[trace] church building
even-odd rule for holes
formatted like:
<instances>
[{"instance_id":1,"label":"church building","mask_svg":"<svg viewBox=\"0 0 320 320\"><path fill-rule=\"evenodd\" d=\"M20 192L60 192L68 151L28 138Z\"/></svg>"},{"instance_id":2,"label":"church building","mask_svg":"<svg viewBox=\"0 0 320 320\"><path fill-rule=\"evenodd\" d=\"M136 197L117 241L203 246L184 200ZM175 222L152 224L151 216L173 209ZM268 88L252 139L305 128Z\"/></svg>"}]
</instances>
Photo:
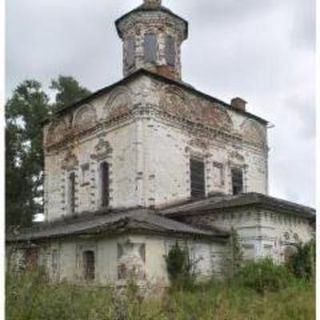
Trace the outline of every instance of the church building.
<instances>
[{"instance_id":1,"label":"church building","mask_svg":"<svg viewBox=\"0 0 320 320\"><path fill-rule=\"evenodd\" d=\"M244 258L254 260L269 256L279 263L285 262L296 243L309 241L314 236L315 210L295 203L271 197L268 188L268 121L248 112L245 99L236 97L227 103L204 93L182 80L181 45L188 37L188 22L162 5L161 0L144 0L143 4L116 20L117 32L123 44L123 79L98 91L83 100L59 110L53 120L45 122L43 128L43 145L45 156L45 222L14 235L7 235L7 252L18 266L43 266L53 281L65 281L76 284L89 283L96 285L116 284L122 287L128 279L167 287L168 279L165 258L171 247L177 243L187 249L201 277L222 276L231 230L237 231Z\"/></svg>"}]
</instances>

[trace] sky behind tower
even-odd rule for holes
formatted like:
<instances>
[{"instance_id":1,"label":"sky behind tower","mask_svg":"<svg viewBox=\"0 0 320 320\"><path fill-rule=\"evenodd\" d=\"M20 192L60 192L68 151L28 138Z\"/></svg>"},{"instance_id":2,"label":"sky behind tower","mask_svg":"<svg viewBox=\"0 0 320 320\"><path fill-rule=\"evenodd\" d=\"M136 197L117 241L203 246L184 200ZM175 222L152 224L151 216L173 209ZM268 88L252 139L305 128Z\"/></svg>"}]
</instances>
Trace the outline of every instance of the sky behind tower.
<instances>
[{"instance_id":1,"label":"sky behind tower","mask_svg":"<svg viewBox=\"0 0 320 320\"><path fill-rule=\"evenodd\" d=\"M163 4L179 15L188 20L190 29L189 38L182 46L182 76L184 81L189 83L199 90L228 102L235 96L239 96L248 101L248 111L268 120L272 126L269 130L270 160L270 194L276 196L308 205L315 205L315 0L270 0L266 1L248 0L187 0L164 0ZM44 0L9 0L6 5L6 92L7 98L18 83L26 79L35 79L48 86L52 78L56 78L60 74L73 76L93 92L122 78L122 55L121 42L117 35L113 22L123 14L142 3L142 0Z\"/></svg>"}]
</instances>

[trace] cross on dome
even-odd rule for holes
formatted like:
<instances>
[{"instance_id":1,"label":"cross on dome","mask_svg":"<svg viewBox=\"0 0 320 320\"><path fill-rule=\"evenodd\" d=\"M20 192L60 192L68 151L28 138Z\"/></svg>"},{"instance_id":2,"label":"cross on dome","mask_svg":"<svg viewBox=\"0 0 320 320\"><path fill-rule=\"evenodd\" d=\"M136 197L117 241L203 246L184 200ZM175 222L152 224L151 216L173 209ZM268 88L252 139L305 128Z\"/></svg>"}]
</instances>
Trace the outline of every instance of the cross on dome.
<instances>
[{"instance_id":1,"label":"cross on dome","mask_svg":"<svg viewBox=\"0 0 320 320\"><path fill-rule=\"evenodd\" d=\"M161 0L144 0L144 5L150 8L157 8L161 6Z\"/></svg>"}]
</instances>

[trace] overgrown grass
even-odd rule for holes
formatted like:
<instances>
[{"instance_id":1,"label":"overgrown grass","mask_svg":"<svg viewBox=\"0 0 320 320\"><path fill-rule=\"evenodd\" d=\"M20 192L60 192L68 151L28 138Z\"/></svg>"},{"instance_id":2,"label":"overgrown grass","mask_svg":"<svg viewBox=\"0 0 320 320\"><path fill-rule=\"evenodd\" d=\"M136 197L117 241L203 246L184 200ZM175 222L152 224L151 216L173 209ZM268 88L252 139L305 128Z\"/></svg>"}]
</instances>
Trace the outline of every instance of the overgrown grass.
<instances>
[{"instance_id":1,"label":"overgrown grass","mask_svg":"<svg viewBox=\"0 0 320 320\"><path fill-rule=\"evenodd\" d=\"M315 318L315 290L313 282L294 279L284 287L278 288L277 292L266 290L261 294L238 281L230 285L213 281L209 283L198 286L191 291L181 290L172 290L160 298L151 298L144 300L131 288L121 297L110 288L90 288L72 286L65 284L53 285L48 283L44 275L37 273L29 273L19 276L11 273L7 275L6 290L6 320L127 320L232 320L242 319L247 320L262 319L271 320L310 320Z\"/></svg>"}]
</instances>

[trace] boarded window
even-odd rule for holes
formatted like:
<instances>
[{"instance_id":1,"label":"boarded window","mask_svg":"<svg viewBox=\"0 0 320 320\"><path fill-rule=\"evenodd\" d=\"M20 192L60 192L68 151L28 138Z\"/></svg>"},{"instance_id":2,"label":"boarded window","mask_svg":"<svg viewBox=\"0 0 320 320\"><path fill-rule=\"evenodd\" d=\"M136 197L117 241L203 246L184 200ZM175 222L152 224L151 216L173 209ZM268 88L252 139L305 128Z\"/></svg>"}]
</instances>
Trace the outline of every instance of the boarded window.
<instances>
[{"instance_id":1,"label":"boarded window","mask_svg":"<svg viewBox=\"0 0 320 320\"><path fill-rule=\"evenodd\" d=\"M167 36L166 39L165 52L166 60L168 65L175 66L176 55L175 44L175 39L171 36Z\"/></svg>"},{"instance_id":2,"label":"boarded window","mask_svg":"<svg viewBox=\"0 0 320 320\"><path fill-rule=\"evenodd\" d=\"M155 35L153 34L147 34L145 35L144 44L144 50L145 62L149 63L153 63L156 62L157 44L157 40Z\"/></svg>"},{"instance_id":3,"label":"boarded window","mask_svg":"<svg viewBox=\"0 0 320 320\"><path fill-rule=\"evenodd\" d=\"M68 192L69 210L72 215L75 211L75 174L74 172L69 175L68 184Z\"/></svg>"},{"instance_id":4,"label":"boarded window","mask_svg":"<svg viewBox=\"0 0 320 320\"><path fill-rule=\"evenodd\" d=\"M191 188L191 197L194 198L201 198L205 196L205 169L204 162L200 160L195 159L191 159L190 162L190 168Z\"/></svg>"},{"instance_id":5,"label":"boarded window","mask_svg":"<svg viewBox=\"0 0 320 320\"><path fill-rule=\"evenodd\" d=\"M101 177L101 205L102 207L106 207L109 206L110 194L110 190L109 185L110 181L109 176L109 165L107 162L103 162L100 167Z\"/></svg>"},{"instance_id":6,"label":"boarded window","mask_svg":"<svg viewBox=\"0 0 320 320\"><path fill-rule=\"evenodd\" d=\"M87 251L83 252L83 260L84 276L85 280L90 281L94 280L95 278L95 256L94 251Z\"/></svg>"},{"instance_id":7,"label":"boarded window","mask_svg":"<svg viewBox=\"0 0 320 320\"><path fill-rule=\"evenodd\" d=\"M130 37L127 41L127 63L129 67L133 66L135 61L135 41L133 37Z\"/></svg>"},{"instance_id":8,"label":"boarded window","mask_svg":"<svg viewBox=\"0 0 320 320\"><path fill-rule=\"evenodd\" d=\"M231 171L232 175L232 189L233 195L237 195L243 193L243 174L242 170L237 168L233 168Z\"/></svg>"}]
</instances>

